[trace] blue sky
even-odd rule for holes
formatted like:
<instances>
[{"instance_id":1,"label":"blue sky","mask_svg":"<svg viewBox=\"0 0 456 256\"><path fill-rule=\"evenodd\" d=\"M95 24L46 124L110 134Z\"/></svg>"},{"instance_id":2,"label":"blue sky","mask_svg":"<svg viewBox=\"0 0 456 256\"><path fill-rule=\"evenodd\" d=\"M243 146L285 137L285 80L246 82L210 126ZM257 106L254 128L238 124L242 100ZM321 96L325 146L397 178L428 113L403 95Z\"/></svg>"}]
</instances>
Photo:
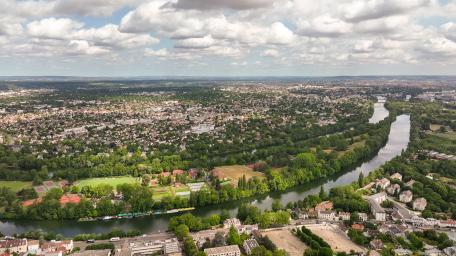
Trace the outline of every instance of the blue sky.
<instances>
[{"instance_id":1,"label":"blue sky","mask_svg":"<svg viewBox=\"0 0 456 256\"><path fill-rule=\"evenodd\" d=\"M149 1L131 0L21 0L1 0L0 8L0 75L136 76L182 75L207 76L318 76L351 75L456 75L456 0L338 0L154 0Z\"/></svg>"}]
</instances>

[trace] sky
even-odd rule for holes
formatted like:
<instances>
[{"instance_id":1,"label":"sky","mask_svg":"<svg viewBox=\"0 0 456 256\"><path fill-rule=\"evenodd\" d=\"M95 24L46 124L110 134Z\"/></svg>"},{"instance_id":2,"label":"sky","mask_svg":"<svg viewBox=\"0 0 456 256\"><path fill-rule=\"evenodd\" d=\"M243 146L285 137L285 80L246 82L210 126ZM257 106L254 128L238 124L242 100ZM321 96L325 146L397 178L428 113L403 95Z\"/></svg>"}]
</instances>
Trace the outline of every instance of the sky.
<instances>
[{"instance_id":1,"label":"sky","mask_svg":"<svg viewBox=\"0 0 456 256\"><path fill-rule=\"evenodd\" d=\"M148 1L134 0L0 0L0 76L46 76L50 75L67 76L327 76L350 75L456 75L456 0L152 0Z\"/></svg>"}]
</instances>

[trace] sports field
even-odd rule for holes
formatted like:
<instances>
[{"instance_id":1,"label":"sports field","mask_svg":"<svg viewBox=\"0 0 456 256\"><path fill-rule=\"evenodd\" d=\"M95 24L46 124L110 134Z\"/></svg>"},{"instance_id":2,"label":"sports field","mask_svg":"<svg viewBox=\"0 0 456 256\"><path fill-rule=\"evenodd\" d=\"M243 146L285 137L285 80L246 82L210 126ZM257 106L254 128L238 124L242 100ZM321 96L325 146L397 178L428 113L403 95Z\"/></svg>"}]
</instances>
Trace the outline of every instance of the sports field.
<instances>
[{"instance_id":1,"label":"sports field","mask_svg":"<svg viewBox=\"0 0 456 256\"><path fill-rule=\"evenodd\" d=\"M285 250L290 256L299 256L303 255L303 253L307 248L306 244L302 242L294 235L288 230L275 230L271 231L267 231L261 232L263 236L268 236L273 243L277 246L277 248Z\"/></svg>"},{"instance_id":2,"label":"sports field","mask_svg":"<svg viewBox=\"0 0 456 256\"><path fill-rule=\"evenodd\" d=\"M123 176L125 177L116 177L96 178L86 179L77 181L76 184L79 188L81 188L85 186L94 186L102 184L108 184L114 187L115 187L120 184L128 183L130 184L135 183L139 183L139 179L137 178L132 177L128 176Z\"/></svg>"},{"instance_id":3,"label":"sports field","mask_svg":"<svg viewBox=\"0 0 456 256\"><path fill-rule=\"evenodd\" d=\"M328 243L334 251L339 252L350 252L352 251L360 253L365 253L366 249L356 244L348 238L348 237L338 226L329 224L328 225L318 224L305 225L306 227L312 231L316 235L320 237Z\"/></svg>"},{"instance_id":4,"label":"sports field","mask_svg":"<svg viewBox=\"0 0 456 256\"><path fill-rule=\"evenodd\" d=\"M22 189L26 188L30 188L32 187L32 183L31 182L17 181L0 181L0 187L5 187L9 188L15 192L17 192L21 190Z\"/></svg>"}]
</instances>

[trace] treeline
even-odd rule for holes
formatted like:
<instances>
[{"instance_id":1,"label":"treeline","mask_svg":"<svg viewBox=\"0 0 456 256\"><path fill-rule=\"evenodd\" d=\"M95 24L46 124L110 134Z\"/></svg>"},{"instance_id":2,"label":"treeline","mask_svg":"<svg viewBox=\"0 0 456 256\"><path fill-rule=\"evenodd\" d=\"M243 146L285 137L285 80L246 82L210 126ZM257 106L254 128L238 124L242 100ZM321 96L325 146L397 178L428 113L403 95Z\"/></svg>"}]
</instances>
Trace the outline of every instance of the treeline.
<instances>
[{"instance_id":1,"label":"treeline","mask_svg":"<svg viewBox=\"0 0 456 256\"><path fill-rule=\"evenodd\" d=\"M310 248L306 249L305 253L304 251L304 256L332 256L333 252L328 243L326 243L323 239L316 235L311 232L310 230L303 226L301 229L297 229L294 231L296 236L303 242L309 246Z\"/></svg>"},{"instance_id":2,"label":"treeline","mask_svg":"<svg viewBox=\"0 0 456 256\"><path fill-rule=\"evenodd\" d=\"M284 210L272 211L266 211L262 212L259 208L251 205L246 204L242 204L238 210L237 217L242 223L247 224L258 224L262 228L268 228L281 226L286 225L290 223L290 218L291 216L289 212Z\"/></svg>"},{"instance_id":3,"label":"treeline","mask_svg":"<svg viewBox=\"0 0 456 256\"><path fill-rule=\"evenodd\" d=\"M107 233L103 233L79 234L73 237L74 242L75 241L85 241L93 239L94 240L105 240L109 239L113 237L121 237L119 238L128 237L133 237L138 236L142 234L141 232L137 230L123 231L119 229L114 228L113 230Z\"/></svg>"},{"instance_id":4,"label":"treeline","mask_svg":"<svg viewBox=\"0 0 456 256\"><path fill-rule=\"evenodd\" d=\"M328 177L351 169L368 159L372 158L387 141L391 123L395 117L390 117L379 123L378 128L370 131L364 146L345 153L341 157L334 153L325 153L322 149L315 152L300 153L290 162L288 167L277 170L268 167L264 172L266 175L266 182L256 177L241 182L237 188L230 185L221 186L219 181L215 180L215 186L209 189L191 193L190 198L190 205L195 207L221 203L240 199L246 197L263 194L272 191L282 191L292 187ZM345 200L344 203L352 203L346 208L352 208L359 207L358 211L365 211L365 206L360 206L354 202L358 199L354 197L351 201Z\"/></svg>"}]
</instances>

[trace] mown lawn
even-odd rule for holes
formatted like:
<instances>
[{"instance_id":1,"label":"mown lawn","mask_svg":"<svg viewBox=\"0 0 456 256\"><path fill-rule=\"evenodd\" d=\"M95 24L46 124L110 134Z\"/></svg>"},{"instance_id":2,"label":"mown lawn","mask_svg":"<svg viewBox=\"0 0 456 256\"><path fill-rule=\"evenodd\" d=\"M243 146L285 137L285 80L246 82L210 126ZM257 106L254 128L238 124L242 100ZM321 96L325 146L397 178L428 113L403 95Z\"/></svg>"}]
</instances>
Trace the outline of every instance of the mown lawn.
<instances>
[{"instance_id":1,"label":"mown lawn","mask_svg":"<svg viewBox=\"0 0 456 256\"><path fill-rule=\"evenodd\" d=\"M14 191L17 192L21 190L22 189L26 188L30 188L32 187L32 183L31 182L17 181L0 181L0 187L5 187L9 188Z\"/></svg>"},{"instance_id":2,"label":"mown lawn","mask_svg":"<svg viewBox=\"0 0 456 256\"><path fill-rule=\"evenodd\" d=\"M131 184L135 183L139 183L139 179L134 177L126 176L122 176L124 177L116 177L96 178L86 179L77 181L76 184L79 188L81 188L85 186L94 186L102 184L108 184L114 187L115 187L120 184L124 184L127 183Z\"/></svg>"}]
</instances>

